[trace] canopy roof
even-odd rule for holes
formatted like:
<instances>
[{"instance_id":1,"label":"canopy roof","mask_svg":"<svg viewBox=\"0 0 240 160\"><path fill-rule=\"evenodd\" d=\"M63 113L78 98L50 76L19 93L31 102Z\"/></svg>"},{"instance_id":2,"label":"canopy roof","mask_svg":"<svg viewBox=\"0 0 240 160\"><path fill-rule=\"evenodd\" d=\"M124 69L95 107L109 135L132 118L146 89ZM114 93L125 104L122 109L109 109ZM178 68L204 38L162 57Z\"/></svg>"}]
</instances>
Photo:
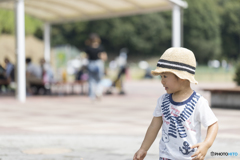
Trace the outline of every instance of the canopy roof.
<instances>
[{"instance_id":1,"label":"canopy roof","mask_svg":"<svg viewBox=\"0 0 240 160\"><path fill-rule=\"evenodd\" d=\"M168 0L25 0L25 13L37 18L43 21L51 23L59 23L71 21L93 20L98 19L130 15L145 13L149 12L170 10L172 7L172 3ZM10 9L14 9L15 1L13 0L0 0L0 8Z\"/></svg>"}]
</instances>

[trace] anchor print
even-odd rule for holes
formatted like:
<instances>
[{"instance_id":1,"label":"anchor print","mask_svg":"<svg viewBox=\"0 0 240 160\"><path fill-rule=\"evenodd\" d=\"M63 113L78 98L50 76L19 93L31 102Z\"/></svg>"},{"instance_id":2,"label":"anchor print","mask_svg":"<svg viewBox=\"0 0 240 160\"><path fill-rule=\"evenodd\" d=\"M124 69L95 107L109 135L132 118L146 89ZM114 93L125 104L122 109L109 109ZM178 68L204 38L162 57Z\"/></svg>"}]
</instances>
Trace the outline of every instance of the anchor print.
<instances>
[{"instance_id":1,"label":"anchor print","mask_svg":"<svg viewBox=\"0 0 240 160\"><path fill-rule=\"evenodd\" d=\"M167 148L165 143L162 143L160 146L161 153L162 152L169 153L168 149Z\"/></svg>"},{"instance_id":2,"label":"anchor print","mask_svg":"<svg viewBox=\"0 0 240 160\"><path fill-rule=\"evenodd\" d=\"M181 147L183 148L179 147L179 151L181 151L183 155L187 155L192 152L194 152L194 149L190 149L189 144L187 141L184 141L183 144L185 146ZM184 151L183 152L183 150L184 150Z\"/></svg>"},{"instance_id":3,"label":"anchor print","mask_svg":"<svg viewBox=\"0 0 240 160\"><path fill-rule=\"evenodd\" d=\"M165 130L163 130L162 135L162 140L164 143L168 143L169 141L169 137L167 133L166 134Z\"/></svg>"}]
</instances>

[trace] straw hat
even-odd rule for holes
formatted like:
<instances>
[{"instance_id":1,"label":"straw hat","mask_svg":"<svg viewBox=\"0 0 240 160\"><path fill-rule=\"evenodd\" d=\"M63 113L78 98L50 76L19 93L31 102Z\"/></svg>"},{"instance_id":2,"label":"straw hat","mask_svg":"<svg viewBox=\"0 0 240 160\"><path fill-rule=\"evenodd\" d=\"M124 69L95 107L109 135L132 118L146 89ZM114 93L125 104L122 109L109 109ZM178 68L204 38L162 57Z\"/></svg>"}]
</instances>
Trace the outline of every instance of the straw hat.
<instances>
[{"instance_id":1,"label":"straw hat","mask_svg":"<svg viewBox=\"0 0 240 160\"><path fill-rule=\"evenodd\" d=\"M157 64L157 68L156 69L151 71L151 74L155 76L159 75L161 73L166 72L170 72L182 79L186 79L193 83L197 84L198 83L194 78L196 66L196 60L194 55L193 52L185 48L178 47L174 48L176 47L172 48L170 48L166 50L160 58Z\"/></svg>"}]
</instances>

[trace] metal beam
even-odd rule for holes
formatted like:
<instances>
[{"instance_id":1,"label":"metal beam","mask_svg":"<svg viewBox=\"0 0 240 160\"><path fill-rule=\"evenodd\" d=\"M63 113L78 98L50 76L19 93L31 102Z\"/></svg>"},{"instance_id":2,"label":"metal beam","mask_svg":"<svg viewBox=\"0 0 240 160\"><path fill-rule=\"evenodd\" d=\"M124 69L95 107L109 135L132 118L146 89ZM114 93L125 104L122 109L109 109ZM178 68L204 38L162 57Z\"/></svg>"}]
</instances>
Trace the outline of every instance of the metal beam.
<instances>
[{"instance_id":1,"label":"metal beam","mask_svg":"<svg viewBox=\"0 0 240 160\"><path fill-rule=\"evenodd\" d=\"M44 7L37 3L41 3L43 2L33 3L30 1L26 1L25 4L25 8L32 8L44 11L54 15L56 15L56 17L63 16L64 16L63 12L59 12L55 11L52 7L52 9L45 7Z\"/></svg>"},{"instance_id":2,"label":"metal beam","mask_svg":"<svg viewBox=\"0 0 240 160\"><path fill-rule=\"evenodd\" d=\"M143 8L141 7L137 4L138 3L131 1L133 0L123 0L126 2L134 6L134 8L141 9Z\"/></svg>"},{"instance_id":3,"label":"metal beam","mask_svg":"<svg viewBox=\"0 0 240 160\"><path fill-rule=\"evenodd\" d=\"M63 3L60 1L45 0L41 0L41 2L43 2L53 5L58 5L62 7L65 7L70 8L70 9L75 11L81 14L82 17L88 17L86 13L82 11L77 7L73 5L71 5L68 3Z\"/></svg>"},{"instance_id":4,"label":"metal beam","mask_svg":"<svg viewBox=\"0 0 240 160\"><path fill-rule=\"evenodd\" d=\"M76 21L81 21L96 20L109 18L118 17L122 17L132 15L143 14L147 13L158 12L159 10L163 11L167 11L171 9L173 7L169 6L161 6L163 7L158 7L152 8L154 7L149 8L145 8L133 10L129 10L122 12L114 12L110 14L103 14L93 15L86 17L76 17L64 19L52 20L51 23L54 24L61 24Z\"/></svg>"},{"instance_id":5,"label":"metal beam","mask_svg":"<svg viewBox=\"0 0 240 160\"><path fill-rule=\"evenodd\" d=\"M171 2L176 5L185 9L188 7L188 3L182 0L168 0Z\"/></svg>"},{"instance_id":6,"label":"metal beam","mask_svg":"<svg viewBox=\"0 0 240 160\"><path fill-rule=\"evenodd\" d=\"M69 1L63 0L40 0L42 1L36 0L25 0L26 4L31 3L31 4L36 3L36 4L41 3L41 4L45 3L48 5L52 6L53 8L58 6L61 7L65 7L74 11L76 11L76 15L69 15L63 16L62 12L61 15L57 16L58 10L53 9L54 13L52 12L48 12L42 8L46 8L45 7L41 8L34 4L34 6L25 6L25 12L28 14L40 19L41 20L45 22L48 22L52 24L61 23L66 23L76 21L80 21L93 20L109 18L122 16L126 16L154 12L163 11L171 9L172 7L170 4L169 6L170 0L166 0L166 5L159 5L147 7L142 6L133 0L124 0L124 2L129 2L133 7L133 9L123 10L125 11L119 11L115 12L114 9L103 4L97 1L89 0L67 0ZM86 11L81 10L81 4L82 2L91 4L94 6L98 6L98 8L105 12L97 13L89 13ZM4 7L5 6L0 3L0 7ZM171 0L175 2L176 1L181 1L179 0ZM9 0L9 2L14 2L11 0ZM0 2L3 1L3 0L0 0ZM4 2L8 1L4 0Z\"/></svg>"},{"instance_id":7,"label":"metal beam","mask_svg":"<svg viewBox=\"0 0 240 160\"><path fill-rule=\"evenodd\" d=\"M99 7L104 9L105 10L109 13L112 13L114 11L112 10L111 9L96 1L90 0L87 1L83 1L85 2L89 2L87 3L93 4ZM80 0L82 1L84 0Z\"/></svg>"},{"instance_id":8,"label":"metal beam","mask_svg":"<svg viewBox=\"0 0 240 160\"><path fill-rule=\"evenodd\" d=\"M16 0L0 0L0 2L14 2Z\"/></svg>"}]
</instances>

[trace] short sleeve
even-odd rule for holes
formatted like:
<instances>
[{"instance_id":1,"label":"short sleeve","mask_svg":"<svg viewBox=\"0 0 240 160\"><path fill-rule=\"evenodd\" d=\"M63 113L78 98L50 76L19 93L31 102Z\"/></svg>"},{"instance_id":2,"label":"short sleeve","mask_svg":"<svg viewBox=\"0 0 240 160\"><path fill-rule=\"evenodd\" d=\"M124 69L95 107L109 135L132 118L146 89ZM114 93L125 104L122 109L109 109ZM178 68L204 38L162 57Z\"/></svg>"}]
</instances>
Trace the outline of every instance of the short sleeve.
<instances>
[{"instance_id":1,"label":"short sleeve","mask_svg":"<svg viewBox=\"0 0 240 160\"><path fill-rule=\"evenodd\" d=\"M161 107L163 96L162 96L158 98L156 107L153 113L153 116L156 117L161 117L162 115L162 111Z\"/></svg>"},{"instance_id":2,"label":"short sleeve","mask_svg":"<svg viewBox=\"0 0 240 160\"><path fill-rule=\"evenodd\" d=\"M208 102L205 98L201 97L199 100L198 110L198 114L197 118L204 127L207 127L218 121L218 120L209 106Z\"/></svg>"}]
</instances>

